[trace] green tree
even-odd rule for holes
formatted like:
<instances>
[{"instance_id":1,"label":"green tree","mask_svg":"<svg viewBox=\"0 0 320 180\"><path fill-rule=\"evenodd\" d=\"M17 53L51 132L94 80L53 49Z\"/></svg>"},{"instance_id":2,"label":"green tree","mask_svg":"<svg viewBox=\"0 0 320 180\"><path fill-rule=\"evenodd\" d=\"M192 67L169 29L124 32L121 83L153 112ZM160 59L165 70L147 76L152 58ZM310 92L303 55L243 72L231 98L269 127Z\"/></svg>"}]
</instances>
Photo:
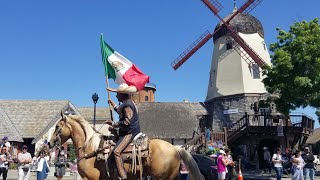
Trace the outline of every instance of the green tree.
<instances>
[{"instance_id":1,"label":"green tree","mask_svg":"<svg viewBox=\"0 0 320 180\"><path fill-rule=\"evenodd\" d=\"M300 107L310 106L318 109L317 115L320 115L319 111L320 109L320 28L317 17L309 22L304 21L300 22L297 22L290 26L290 30L287 32L277 27L278 35L278 42L277 42L270 45L270 50L274 53L271 56L273 66L264 68L263 72L266 77L263 81L269 93L278 95L273 101L277 106L278 111L288 115L290 111Z\"/></svg>"}]
</instances>

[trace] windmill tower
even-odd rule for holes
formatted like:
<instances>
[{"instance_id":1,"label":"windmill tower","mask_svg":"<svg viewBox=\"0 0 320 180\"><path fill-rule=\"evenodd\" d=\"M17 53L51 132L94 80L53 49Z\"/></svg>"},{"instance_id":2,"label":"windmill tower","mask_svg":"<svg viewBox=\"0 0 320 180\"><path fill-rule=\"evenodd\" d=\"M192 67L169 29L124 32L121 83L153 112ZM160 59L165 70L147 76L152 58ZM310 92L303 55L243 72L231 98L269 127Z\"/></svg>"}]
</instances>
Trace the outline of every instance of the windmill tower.
<instances>
[{"instance_id":1,"label":"windmill tower","mask_svg":"<svg viewBox=\"0 0 320 180\"><path fill-rule=\"evenodd\" d=\"M216 0L201 0L213 13L220 21L213 33L206 32L171 64L175 71L194 54L199 49L213 37L214 46L207 94L206 101L209 105L212 112L213 121L220 120L224 123L234 122L244 115L244 113L252 111L253 104L264 98L267 92L262 81L261 67L267 65L271 65L269 54L264 39L264 34L262 26L258 19L247 13L259 4L262 0L248 0L238 9L235 7L232 13L222 19L218 13L222 8L221 4Z\"/></svg>"}]
</instances>

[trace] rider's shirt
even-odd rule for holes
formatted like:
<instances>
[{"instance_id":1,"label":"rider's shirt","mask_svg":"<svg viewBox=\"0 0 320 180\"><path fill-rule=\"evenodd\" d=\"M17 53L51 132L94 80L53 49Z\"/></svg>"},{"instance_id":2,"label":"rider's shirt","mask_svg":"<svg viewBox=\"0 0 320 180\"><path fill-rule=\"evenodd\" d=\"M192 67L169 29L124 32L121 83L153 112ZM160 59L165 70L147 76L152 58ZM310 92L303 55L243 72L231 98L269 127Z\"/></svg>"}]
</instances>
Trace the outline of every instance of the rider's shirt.
<instances>
[{"instance_id":1,"label":"rider's shirt","mask_svg":"<svg viewBox=\"0 0 320 180\"><path fill-rule=\"evenodd\" d=\"M117 125L119 128L119 136L124 136L128 134L132 134L134 136L140 132L139 118L138 116L137 109L134 103L131 99L126 99L128 100L124 101L122 105L117 107L117 111L119 115L119 121L117 124Z\"/></svg>"}]
</instances>

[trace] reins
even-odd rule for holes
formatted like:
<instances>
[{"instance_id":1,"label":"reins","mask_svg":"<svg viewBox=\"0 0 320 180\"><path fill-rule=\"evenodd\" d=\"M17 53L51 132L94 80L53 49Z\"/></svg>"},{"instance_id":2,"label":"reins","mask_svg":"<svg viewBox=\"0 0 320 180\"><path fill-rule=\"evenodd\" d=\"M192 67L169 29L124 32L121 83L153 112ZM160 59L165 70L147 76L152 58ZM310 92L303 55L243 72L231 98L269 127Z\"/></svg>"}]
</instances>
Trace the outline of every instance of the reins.
<instances>
[{"instance_id":1,"label":"reins","mask_svg":"<svg viewBox=\"0 0 320 180\"><path fill-rule=\"evenodd\" d=\"M88 142L90 142L91 141L93 137L97 132L95 130L95 134L94 132L89 139L89 141L85 141L84 144L77 148L76 151L78 152L77 165L82 159L87 158L93 157L96 153L101 151L107 148L108 147L104 148L99 148L92 152L87 154L87 153L83 156L79 155L83 153L80 153L80 151L83 147L87 146ZM64 127L68 123L67 120L65 120L63 125L59 127L59 130L58 128L56 136L55 138L59 140L59 145L60 147L61 145L61 140L60 136ZM81 127L83 125L79 122L77 122L80 124ZM100 127L100 130L102 127L104 126ZM59 149L58 145L56 145Z\"/></svg>"}]
</instances>

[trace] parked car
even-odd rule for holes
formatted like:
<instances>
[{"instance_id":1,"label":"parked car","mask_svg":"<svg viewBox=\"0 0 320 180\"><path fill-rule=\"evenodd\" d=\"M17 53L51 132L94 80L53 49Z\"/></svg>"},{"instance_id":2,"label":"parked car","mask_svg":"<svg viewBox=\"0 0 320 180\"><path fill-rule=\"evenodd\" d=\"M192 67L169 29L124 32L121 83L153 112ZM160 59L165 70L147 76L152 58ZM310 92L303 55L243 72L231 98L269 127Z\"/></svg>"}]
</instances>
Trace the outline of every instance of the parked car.
<instances>
[{"instance_id":1,"label":"parked car","mask_svg":"<svg viewBox=\"0 0 320 180\"><path fill-rule=\"evenodd\" d=\"M203 177L203 179L208 180L217 180L218 178L217 165L216 160L207 156L198 154L192 154L192 156L196 162L198 166Z\"/></svg>"},{"instance_id":2,"label":"parked car","mask_svg":"<svg viewBox=\"0 0 320 180\"><path fill-rule=\"evenodd\" d=\"M319 165L320 163L319 155L314 155L315 160L314 161L315 165Z\"/></svg>"}]
</instances>

